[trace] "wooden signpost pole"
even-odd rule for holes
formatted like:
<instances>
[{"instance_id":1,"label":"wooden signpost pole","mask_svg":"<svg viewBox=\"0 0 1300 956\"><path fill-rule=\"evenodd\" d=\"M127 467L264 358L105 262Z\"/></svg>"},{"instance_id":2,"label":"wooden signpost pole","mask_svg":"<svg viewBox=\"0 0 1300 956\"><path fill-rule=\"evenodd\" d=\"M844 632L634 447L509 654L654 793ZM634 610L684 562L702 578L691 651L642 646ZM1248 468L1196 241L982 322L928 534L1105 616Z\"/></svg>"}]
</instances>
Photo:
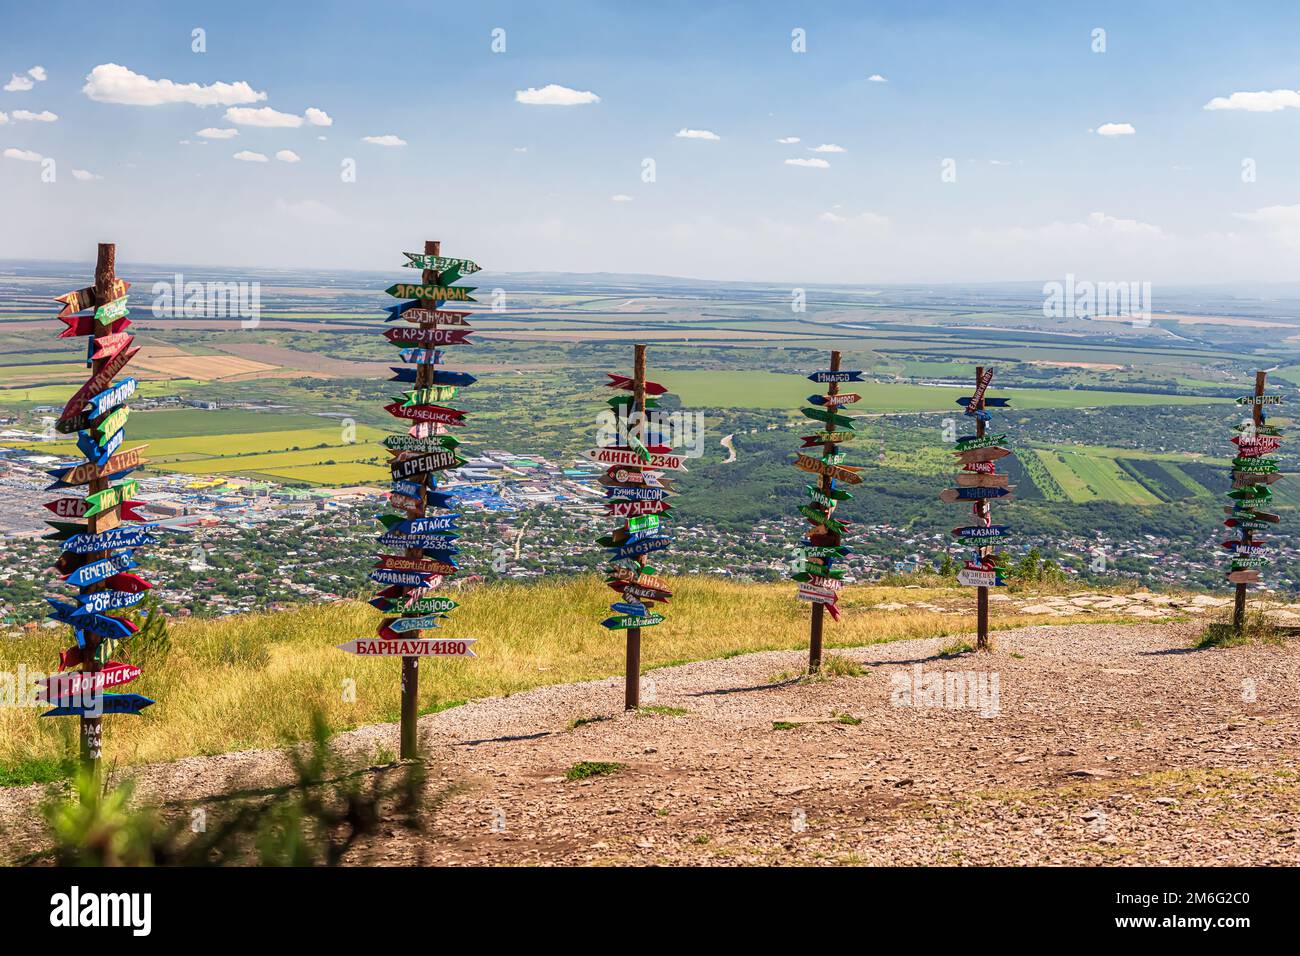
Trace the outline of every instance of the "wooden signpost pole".
<instances>
[{"instance_id":1,"label":"wooden signpost pole","mask_svg":"<svg viewBox=\"0 0 1300 956\"><path fill-rule=\"evenodd\" d=\"M821 603L813 603L811 615L809 658L808 671L810 675L819 673L822 662L823 647L824 607ZM831 372L839 372L841 364L841 351L832 350L829 368ZM829 474L823 474L820 479L820 488L824 493L831 489L833 480ZM838 394L839 382L832 381L828 386L827 394L834 397ZM823 458L832 455L836 447L834 443L823 444ZM828 424L828 433L832 430ZM836 407L828 404L828 408Z\"/></svg>"},{"instance_id":2,"label":"wooden signpost pole","mask_svg":"<svg viewBox=\"0 0 1300 956\"><path fill-rule=\"evenodd\" d=\"M400 723L400 759L414 759L418 752L418 707L419 657L409 656L402 658ZM433 384L433 364L419 364L416 371L416 390L425 389ZM427 515L428 492L430 473L425 473L418 478L421 488L418 508L415 513L418 518ZM440 274L438 270L424 269L421 273L422 285L439 285ZM424 241L424 254L432 256L441 256L440 241ZM406 549L405 556L418 560L424 557L423 549L414 547ZM434 311L437 300L422 299L420 307ZM436 319L430 323L421 323L422 327L437 328ZM417 639L421 636L420 631L410 635Z\"/></svg>"},{"instance_id":3,"label":"wooden signpost pole","mask_svg":"<svg viewBox=\"0 0 1300 956\"><path fill-rule=\"evenodd\" d=\"M1252 422L1256 435L1262 422L1263 414L1262 399L1265 393L1267 372L1256 371L1254 393L1255 401L1252 405ZM1235 594L1233 618L1233 627L1238 631L1243 629L1245 622L1246 603L1248 584L1238 582L1235 586ZM1245 526L1240 537L1244 546L1250 546L1253 542L1253 530Z\"/></svg>"},{"instance_id":4,"label":"wooden signpost pole","mask_svg":"<svg viewBox=\"0 0 1300 956\"><path fill-rule=\"evenodd\" d=\"M991 504L994 499L1008 500L1016 488L1010 484L1008 475L998 473L996 462L1012 452L1003 446L1006 436L987 435L988 408L1009 408L1009 398L987 398L987 391L993 377L993 371L981 366L976 368L975 389L971 396L958 398L957 403L975 423L974 433L957 438L954 453L959 469L954 478L956 487L943 490L939 496L942 502L970 505L975 523L953 529L952 534L974 549L975 559L965 561L957 576L957 584L976 588L977 632L977 650L991 650L989 612L989 587L1004 586L1004 554L996 548L998 541L1007 534L1008 527L992 525Z\"/></svg>"},{"instance_id":5,"label":"wooden signpost pole","mask_svg":"<svg viewBox=\"0 0 1300 956\"><path fill-rule=\"evenodd\" d=\"M384 587L370 603L384 614L374 638L361 638L338 645L338 649L361 656L401 657L400 758L406 760L418 759L419 674L421 657L474 657L475 638L444 638L425 636L427 629L437 629L458 603L433 592L446 578L458 573L456 514L430 514L431 509L454 512L454 494L437 490L440 473L466 463L455 451L459 443L447 427L463 425L464 411L439 404L475 382L474 376L442 367L442 346L462 345L473 331L464 321L473 313L439 309L443 301L473 302L473 288L452 285L461 277L480 270L472 260L442 257L438 241L426 241L422 252L406 252L405 266L421 270L421 282L398 282L384 291L403 302L388 308L386 322L406 322L386 328L384 338L400 349L402 367L394 367L391 382L403 383L404 394L384 408L407 427L406 434L388 435L381 442L390 455L391 491L387 505L395 512L375 516L384 528L378 541L383 549L401 553L380 553L369 578Z\"/></svg>"},{"instance_id":6,"label":"wooden signpost pole","mask_svg":"<svg viewBox=\"0 0 1300 956\"><path fill-rule=\"evenodd\" d=\"M651 610L651 605L669 602L673 593L647 556L667 548L672 543L661 527L672 508L669 499L677 493L665 471L686 471L684 456L675 454L660 431L662 423L656 418L653 429L649 417L667 388L646 378L646 345L635 344L633 376L610 373L606 386L622 392L609 399L614 427L602 426L599 440L613 437L613 444L604 444L586 453L586 457L608 468L599 480L605 495L605 512L619 523L596 542L611 551L605 583L621 596L609 608L614 614L600 622L607 630L624 630L626 647L624 704L627 711L640 707L641 642L643 629L663 623L664 615Z\"/></svg>"},{"instance_id":7,"label":"wooden signpost pole","mask_svg":"<svg viewBox=\"0 0 1300 956\"><path fill-rule=\"evenodd\" d=\"M133 550L153 542L147 526L123 527L124 516L138 521L128 499L136 487L133 481L112 482L148 462L139 455L144 446L122 451L129 408L124 404L137 387L134 379L112 382L136 352L125 329L130 323L125 299L129 284L116 278L114 244L99 244L94 285L56 297L63 307L58 317L66 326L60 337L86 337L89 378L68 400L54 427L63 434L77 433L77 447L87 460L53 468L54 488L85 488L85 498L70 497L47 503L48 509L63 517L84 517L86 522L51 522L56 532L46 538L61 541L61 553L54 567L67 584L77 587L76 604L50 599L52 619L71 627L76 643L60 655L59 672L41 680L37 699L52 706L42 717L77 716L79 723L79 761L93 783L85 797L94 798L101 772L103 716L107 714L137 714L154 702L140 695L106 692L140 677L140 668L110 660L118 643L139 629L133 621L112 615L139 602L150 585L137 575L126 573L134 567Z\"/></svg>"},{"instance_id":8,"label":"wooden signpost pole","mask_svg":"<svg viewBox=\"0 0 1300 956\"><path fill-rule=\"evenodd\" d=\"M625 710L634 710L640 707L641 634L641 627L633 627L626 630L625 703ZM634 348L633 393L633 407L638 414L638 436L644 445L646 433L645 425L646 413L645 388L646 372L646 345L637 343ZM646 564L646 558L643 554L635 559L639 568Z\"/></svg>"},{"instance_id":9,"label":"wooden signpost pole","mask_svg":"<svg viewBox=\"0 0 1300 956\"><path fill-rule=\"evenodd\" d=\"M977 650L989 650L989 590L987 586L979 586L977 590ZM991 520L991 505L989 499L984 499L979 504L980 517L987 525ZM977 406L981 411L984 407L983 394L979 387L984 375L984 367L976 367L976 389L980 397ZM984 438L986 433L986 423L981 416L976 422L976 438ZM990 552L985 545L978 549L982 560Z\"/></svg>"},{"instance_id":10,"label":"wooden signpost pole","mask_svg":"<svg viewBox=\"0 0 1300 956\"><path fill-rule=\"evenodd\" d=\"M843 486L861 483L860 467L843 465L838 445L854 440L855 420L843 413L845 407L862 399L858 393L840 393L840 383L861 381L862 371L844 371L841 366L841 352L832 350L829 368L813 372L808 379L827 386L826 394L811 394L800 413L821 425L821 433L802 437L803 449L820 449L820 458L800 451L794 463L798 470L818 476L817 484L805 485L811 501L798 509L811 528L801 543L800 561L793 577L799 584L797 598L811 603L808 673L817 674L823 663L825 617L839 620L837 600L845 571L836 566L847 553L842 544L845 522L833 516L840 503L853 497Z\"/></svg>"},{"instance_id":11,"label":"wooden signpost pole","mask_svg":"<svg viewBox=\"0 0 1300 956\"><path fill-rule=\"evenodd\" d=\"M98 787L102 749L102 716L89 717L84 715L80 719L80 755L83 768L94 777ZM111 301L116 277L115 272L116 246L112 243L99 243L95 276L95 298L98 305ZM83 671L98 672L102 665L96 652L103 636L85 632L86 645L83 651ZM118 523L102 514L87 518L86 533L92 535L108 529L108 525ZM88 495L106 490L110 484L109 475L90 480L87 491ZM92 322L94 326L93 339L98 340L110 332L111 324ZM101 371L109 359L92 360L91 377ZM99 552L91 556L91 561L109 557L110 552ZM92 431L96 421L87 426ZM116 518L116 511L106 513Z\"/></svg>"}]
</instances>

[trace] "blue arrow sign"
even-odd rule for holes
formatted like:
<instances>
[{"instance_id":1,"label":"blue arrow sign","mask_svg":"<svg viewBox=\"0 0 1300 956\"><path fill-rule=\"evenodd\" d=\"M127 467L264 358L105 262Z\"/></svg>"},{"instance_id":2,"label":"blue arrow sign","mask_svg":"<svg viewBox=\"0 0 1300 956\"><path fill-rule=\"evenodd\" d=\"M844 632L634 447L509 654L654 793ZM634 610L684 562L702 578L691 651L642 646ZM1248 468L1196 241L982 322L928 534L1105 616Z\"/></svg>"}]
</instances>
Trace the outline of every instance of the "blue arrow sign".
<instances>
[{"instance_id":1,"label":"blue arrow sign","mask_svg":"<svg viewBox=\"0 0 1300 956\"><path fill-rule=\"evenodd\" d=\"M407 618L399 618L387 625L388 629L396 633L404 633L409 631L436 628L440 626L439 620L443 615L434 614L419 617Z\"/></svg>"},{"instance_id":2,"label":"blue arrow sign","mask_svg":"<svg viewBox=\"0 0 1300 956\"><path fill-rule=\"evenodd\" d=\"M135 393L138 383L134 377L128 377L116 383L107 389L90 397L85 408L91 418L98 418L106 412L122 404Z\"/></svg>"},{"instance_id":3,"label":"blue arrow sign","mask_svg":"<svg viewBox=\"0 0 1300 956\"><path fill-rule=\"evenodd\" d=\"M418 483L405 480L392 481L391 488L391 492L413 498L419 498L422 488Z\"/></svg>"},{"instance_id":4,"label":"blue arrow sign","mask_svg":"<svg viewBox=\"0 0 1300 956\"><path fill-rule=\"evenodd\" d=\"M405 520L397 523L388 529L389 533L405 535L421 535L454 531L459 514L454 513L443 515L431 516Z\"/></svg>"},{"instance_id":5,"label":"blue arrow sign","mask_svg":"<svg viewBox=\"0 0 1300 956\"><path fill-rule=\"evenodd\" d=\"M465 387L473 384L477 381L476 377L464 372L449 371L435 366L432 373L432 385L448 385ZM387 381L414 384L417 380L417 369L408 367L389 367L395 374Z\"/></svg>"},{"instance_id":6,"label":"blue arrow sign","mask_svg":"<svg viewBox=\"0 0 1300 956\"><path fill-rule=\"evenodd\" d=\"M119 610L131 607L143 600L145 592L132 593L110 590L102 590L78 595L78 600L86 611L93 613L100 613L112 610Z\"/></svg>"},{"instance_id":7,"label":"blue arrow sign","mask_svg":"<svg viewBox=\"0 0 1300 956\"><path fill-rule=\"evenodd\" d=\"M84 430L78 433L77 447L88 460L93 462L98 467L102 467L107 461L123 444L125 437L125 428L114 433L105 444L101 447L92 432Z\"/></svg>"},{"instance_id":8,"label":"blue arrow sign","mask_svg":"<svg viewBox=\"0 0 1300 956\"><path fill-rule=\"evenodd\" d=\"M76 624L82 630L108 638L120 640L128 637L134 633L136 629L124 621L107 615L87 613L84 617L78 616Z\"/></svg>"},{"instance_id":9,"label":"blue arrow sign","mask_svg":"<svg viewBox=\"0 0 1300 956\"><path fill-rule=\"evenodd\" d=\"M670 546L670 539L665 536L648 538L621 546L614 551L611 560L619 560L643 555L665 549Z\"/></svg>"},{"instance_id":10,"label":"blue arrow sign","mask_svg":"<svg viewBox=\"0 0 1300 956\"><path fill-rule=\"evenodd\" d=\"M862 376L863 372L859 370L849 371L832 371L827 370L815 372L807 377L811 381L825 384L835 382L839 383L848 382L858 382L863 381Z\"/></svg>"},{"instance_id":11,"label":"blue arrow sign","mask_svg":"<svg viewBox=\"0 0 1300 956\"><path fill-rule=\"evenodd\" d=\"M405 535L389 532L379 538L379 543L385 547L402 548L419 548L428 553L452 555L460 553L453 543L458 536L454 535L435 534L425 535Z\"/></svg>"},{"instance_id":12,"label":"blue arrow sign","mask_svg":"<svg viewBox=\"0 0 1300 956\"><path fill-rule=\"evenodd\" d=\"M145 524L119 527L99 534L77 534L69 538L63 545L63 551L77 554L90 554L95 552L134 548L157 543L157 539L148 533L156 524Z\"/></svg>"},{"instance_id":13,"label":"blue arrow sign","mask_svg":"<svg viewBox=\"0 0 1300 956\"><path fill-rule=\"evenodd\" d=\"M399 355L404 362L425 365L436 365L440 363L444 355L443 350L418 347L400 349Z\"/></svg>"},{"instance_id":14,"label":"blue arrow sign","mask_svg":"<svg viewBox=\"0 0 1300 956\"><path fill-rule=\"evenodd\" d=\"M426 584L433 575L429 573L408 571L398 571L387 569L380 569L371 572L370 578L377 583L410 587L420 587Z\"/></svg>"},{"instance_id":15,"label":"blue arrow sign","mask_svg":"<svg viewBox=\"0 0 1300 956\"><path fill-rule=\"evenodd\" d=\"M403 313L411 309L421 307L421 300L408 300L392 306L387 306L383 309L389 314L385 321L394 321L401 317Z\"/></svg>"},{"instance_id":16,"label":"blue arrow sign","mask_svg":"<svg viewBox=\"0 0 1300 956\"><path fill-rule=\"evenodd\" d=\"M639 602L617 602L610 605L611 610L620 615L628 615L636 617L642 617L648 615L648 610L645 605Z\"/></svg>"},{"instance_id":17,"label":"blue arrow sign","mask_svg":"<svg viewBox=\"0 0 1300 956\"><path fill-rule=\"evenodd\" d=\"M153 700L138 694L103 693L92 697L88 701L68 702L59 703L55 708L42 714L43 717L82 715L94 716L100 714L138 714L146 708L154 704Z\"/></svg>"},{"instance_id":18,"label":"blue arrow sign","mask_svg":"<svg viewBox=\"0 0 1300 956\"><path fill-rule=\"evenodd\" d=\"M995 398L989 397L985 397L983 404L987 407L1009 407L1009 399L1002 397ZM971 397L961 397L955 401L958 405L969 407L972 401Z\"/></svg>"},{"instance_id":19,"label":"blue arrow sign","mask_svg":"<svg viewBox=\"0 0 1300 956\"><path fill-rule=\"evenodd\" d=\"M106 579L120 572L134 569L138 566L131 558L130 553L123 553L111 557L90 563L78 569L66 578L69 584L78 587L84 587Z\"/></svg>"},{"instance_id":20,"label":"blue arrow sign","mask_svg":"<svg viewBox=\"0 0 1300 956\"><path fill-rule=\"evenodd\" d=\"M79 627L81 622L77 619L87 616L89 612L81 607L51 598L44 599L53 607L52 612L47 616L52 619L57 620L61 623Z\"/></svg>"},{"instance_id":21,"label":"blue arrow sign","mask_svg":"<svg viewBox=\"0 0 1300 956\"><path fill-rule=\"evenodd\" d=\"M62 466L47 470L47 474L57 479L43 490L47 491L77 486L75 484L64 482L63 477L84 463L79 462L66 466ZM135 468L130 468L105 476L111 483L129 475Z\"/></svg>"}]
</instances>

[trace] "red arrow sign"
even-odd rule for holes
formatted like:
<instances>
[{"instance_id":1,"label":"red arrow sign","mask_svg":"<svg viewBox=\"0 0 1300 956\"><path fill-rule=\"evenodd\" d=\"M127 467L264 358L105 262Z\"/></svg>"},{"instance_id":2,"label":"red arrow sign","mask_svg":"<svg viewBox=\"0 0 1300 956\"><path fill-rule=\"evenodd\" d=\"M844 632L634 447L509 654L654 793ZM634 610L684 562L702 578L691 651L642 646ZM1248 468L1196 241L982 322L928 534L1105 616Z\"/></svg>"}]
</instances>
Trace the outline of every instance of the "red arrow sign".
<instances>
[{"instance_id":1,"label":"red arrow sign","mask_svg":"<svg viewBox=\"0 0 1300 956\"><path fill-rule=\"evenodd\" d=\"M384 335L391 343L416 344L430 346L440 346L465 343L468 336L476 330L466 327L455 328L396 327L385 330Z\"/></svg>"},{"instance_id":2,"label":"red arrow sign","mask_svg":"<svg viewBox=\"0 0 1300 956\"><path fill-rule=\"evenodd\" d=\"M63 303L63 308L57 317L62 318L95 306L105 305L122 297L130 287L130 283L121 279L116 279L110 289L108 296L101 301L96 297L95 286L88 287L56 297L54 301Z\"/></svg>"},{"instance_id":3,"label":"red arrow sign","mask_svg":"<svg viewBox=\"0 0 1300 956\"><path fill-rule=\"evenodd\" d=\"M60 338L94 335L97 330L97 325L93 315L58 316L68 327L56 337ZM110 324L107 328L110 334L120 333L133 323L129 318L121 318Z\"/></svg>"},{"instance_id":4,"label":"red arrow sign","mask_svg":"<svg viewBox=\"0 0 1300 956\"><path fill-rule=\"evenodd\" d=\"M125 331L101 336L94 340L96 348L91 357L93 360L110 359L116 356L133 341L133 336Z\"/></svg>"},{"instance_id":5,"label":"red arrow sign","mask_svg":"<svg viewBox=\"0 0 1300 956\"><path fill-rule=\"evenodd\" d=\"M626 501L618 500L605 502L606 514L618 517L630 517L643 515L664 513L671 510L672 506L665 500L638 500Z\"/></svg>"},{"instance_id":6,"label":"red arrow sign","mask_svg":"<svg viewBox=\"0 0 1300 956\"><path fill-rule=\"evenodd\" d=\"M605 373L612 381L605 383L608 387L635 391L635 384L632 378L612 373ZM646 381L644 385L644 394L652 396L662 395L668 391L666 387L656 382Z\"/></svg>"},{"instance_id":7,"label":"red arrow sign","mask_svg":"<svg viewBox=\"0 0 1300 956\"><path fill-rule=\"evenodd\" d=\"M435 322L442 325L466 325L465 320L473 314L469 312L434 310L419 308L411 308L401 313L401 317L407 321L413 323Z\"/></svg>"},{"instance_id":8,"label":"red arrow sign","mask_svg":"<svg viewBox=\"0 0 1300 956\"><path fill-rule=\"evenodd\" d=\"M99 671L92 673L76 672L47 676L39 682L43 686L38 699L43 702L48 702L62 698L87 694L97 695L105 690L120 686L135 680L142 674L142 670L137 666L115 662L110 662Z\"/></svg>"},{"instance_id":9,"label":"red arrow sign","mask_svg":"<svg viewBox=\"0 0 1300 956\"><path fill-rule=\"evenodd\" d=\"M466 414L462 411L434 405L406 406L395 402L385 406L385 410L397 418L448 425L463 425L462 417Z\"/></svg>"},{"instance_id":10,"label":"red arrow sign","mask_svg":"<svg viewBox=\"0 0 1300 956\"><path fill-rule=\"evenodd\" d=\"M68 418L78 413L84 408L89 397L104 390L111 384L112 380L129 362L140 349L134 348L119 353L109 360L103 368L84 383L66 404L60 418Z\"/></svg>"},{"instance_id":11,"label":"red arrow sign","mask_svg":"<svg viewBox=\"0 0 1300 956\"><path fill-rule=\"evenodd\" d=\"M86 511L90 506L83 498L65 497L44 504L45 507L61 517L84 517ZM119 506L119 519L126 521L140 521L145 520L132 509L143 505L144 501L125 501Z\"/></svg>"}]
</instances>

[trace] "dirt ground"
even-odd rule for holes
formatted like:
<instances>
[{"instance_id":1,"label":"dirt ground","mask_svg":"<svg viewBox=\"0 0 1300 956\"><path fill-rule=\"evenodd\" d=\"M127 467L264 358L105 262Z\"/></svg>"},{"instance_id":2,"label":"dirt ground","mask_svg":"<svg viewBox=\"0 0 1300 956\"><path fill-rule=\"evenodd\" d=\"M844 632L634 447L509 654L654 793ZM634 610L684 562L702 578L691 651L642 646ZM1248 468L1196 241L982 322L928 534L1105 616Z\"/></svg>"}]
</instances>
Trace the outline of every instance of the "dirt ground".
<instances>
[{"instance_id":1,"label":"dirt ground","mask_svg":"<svg viewBox=\"0 0 1300 956\"><path fill-rule=\"evenodd\" d=\"M392 828L360 845L352 862L387 865L1107 864L1300 865L1297 824L1300 819L1300 643L1193 651L1194 624L1044 626L997 634L994 653L939 657L940 638L833 652L865 669L861 675L800 681L801 653L768 652L656 670L645 676L642 713L623 713L621 679L552 687L472 703L420 719L422 740L439 772L432 785L459 784L460 791L436 810L421 836ZM188 801L285 780L288 763L275 751L250 751L133 769L143 799L189 806ZM34 811L43 787L0 790L0 818L11 853L41 844ZM380 724L339 736L339 746L359 756L397 751L396 726ZM621 764L614 772L571 781L565 773L581 761Z\"/></svg>"}]
</instances>

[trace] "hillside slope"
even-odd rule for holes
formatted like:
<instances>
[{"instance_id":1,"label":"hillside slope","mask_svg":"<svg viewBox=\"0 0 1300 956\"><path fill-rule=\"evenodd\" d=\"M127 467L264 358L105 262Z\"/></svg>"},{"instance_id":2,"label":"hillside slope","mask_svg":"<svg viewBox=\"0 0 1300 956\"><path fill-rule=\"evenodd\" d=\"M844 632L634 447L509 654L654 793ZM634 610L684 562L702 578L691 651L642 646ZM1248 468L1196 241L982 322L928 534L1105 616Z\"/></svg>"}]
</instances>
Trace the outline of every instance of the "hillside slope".
<instances>
[{"instance_id":1,"label":"hillside slope","mask_svg":"<svg viewBox=\"0 0 1300 956\"><path fill-rule=\"evenodd\" d=\"M382 615L364 603L356 601L293 608L286 611L174 622L167 656L142 656L139 642L125 642L117 657L142 666L145 674L129 688L159 702L143 714L106 720L105 758L118 766L276 745L306 734L312 712L319 709L335 730L398 719L399 669L396 661L355 657L337 650L338 643L373 634ZM421 665L420 710L425 714L473 699L622 674L624 640L600 626L614 593L593 576L493 585L450 592L461 604L438 636L478 638L476 660L428 660ZM747 584L699 575L677 577L665 624L644 631L643 665L645 669L750 651L807 647L809 611L790 584ZM974 628L973 595L968 589L854 586L843 592L843 621L827 626L828 647L851 646L907 638L962 634ZM1210 611L1219 599L1187 596L1074 594L1044 597L1003 588L996 596L994 627L1077 620L1130 620ZM0 786L59 778L75 748L76 721L40 718L31 707L0 707ZM0 672L50 668L71 637L60 629L0 642Z\"/></svg>"},{"instance_id":2,"label":"hillside slope","mask_svg":"<svg viewBox=\"0 0 1300 956\"><path fill-rule=\"evenodd\" d=\"M1191 651L1194 624L1038 626L1001 633L994 653L941 657L942 639L909 640L836 652L865 673L812 681L793 678L803 660L800 652L767 652L659 669L645 693L654 703L642 713L621 712L621 682L615 679L547 687L473 703L421 719L422 745L439 772L430 787L458 784L461 792L435 810L423 835L391 830L361 845L351 862L389 864L769 864L1300 864L1296 826L1300 786L1293 760L1300 742L1300 643ZM220 794L289 781L283 752L260 750L137 768L141 796L183 816L199 805L221 814ZM909 705L899 691L917 675L968 673L983 681L985 707ZM0 790L0 819L15 857L43 845L33 811L42 787ZM396 749L397 727L376 724L338 737L338 748L367 760ZM608 774L572 781L566 773L583 760L621 765Z\"/></svg>"}]
</instances>

